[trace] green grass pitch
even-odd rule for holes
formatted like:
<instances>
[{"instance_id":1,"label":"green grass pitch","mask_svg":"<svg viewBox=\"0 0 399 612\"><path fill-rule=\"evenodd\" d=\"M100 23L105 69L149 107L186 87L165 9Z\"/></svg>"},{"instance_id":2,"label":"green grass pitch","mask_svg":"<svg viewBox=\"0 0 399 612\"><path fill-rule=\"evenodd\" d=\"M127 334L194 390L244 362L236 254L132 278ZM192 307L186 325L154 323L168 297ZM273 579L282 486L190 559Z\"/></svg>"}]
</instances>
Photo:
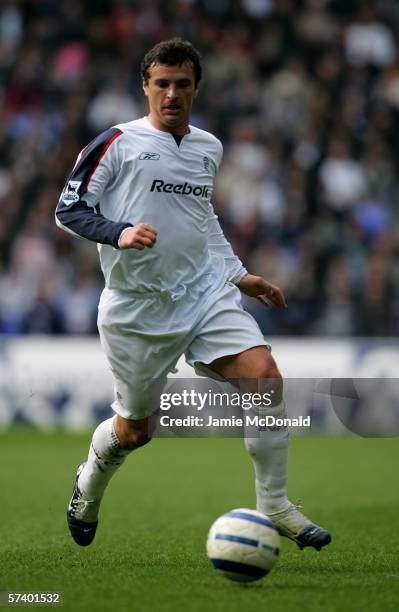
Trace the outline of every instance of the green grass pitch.
<instances>
[{"instance_id":1,"label":"green grass pitch","mask_svg":"<svg viewBox=\"0 0 399 612\"><path fill-rule=\"evenodd\" d=\"M204 544L208 528L215 518L234 507L254 507L252 466L239 439L157 439L132 455L111 483L102 507L98 533L92 546L82 549L74 544L66 529L65 514L76 466L85 456L90 436L67 433L46 434L24 430L0 434L0 591L63 591L65 611L182 611L186 612L333 611L378 611L399 609L399 547L398 528L399 490L397 484L399 445L396 439L326 438L296 438L291 443L289 489L291 500L302 498L306 514L333 532L333 543L320 553L309 549L301 552L294 543L284 540L279 561L270 576L246 586L230 582L215 573L205 555Z\"/></svg>"}]
</instances>

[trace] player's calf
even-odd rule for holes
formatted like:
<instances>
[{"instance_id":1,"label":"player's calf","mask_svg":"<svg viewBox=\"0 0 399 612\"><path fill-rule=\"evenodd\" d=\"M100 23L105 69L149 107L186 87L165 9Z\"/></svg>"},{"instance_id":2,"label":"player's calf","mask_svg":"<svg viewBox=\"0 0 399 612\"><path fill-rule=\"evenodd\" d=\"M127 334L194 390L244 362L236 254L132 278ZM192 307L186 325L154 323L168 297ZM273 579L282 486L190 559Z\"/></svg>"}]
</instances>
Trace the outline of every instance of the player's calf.
<instances>
[{"instance_id":1,"label":"player's calf","mask_svg":"<svg viewBox=\"0 0 399 612\"><path fill-rule=\"evenodd\" d=\"M133 448L123 448L115 430L115 423L114 418L110 418L99 425L93 435L87 461L78 468L71 499L67 511L67 521L70 532L76 543L82 546L87 546L93 541L98 523L98 514L102 498L109 481L122 464Z\"/></svg>"}]
</instances>

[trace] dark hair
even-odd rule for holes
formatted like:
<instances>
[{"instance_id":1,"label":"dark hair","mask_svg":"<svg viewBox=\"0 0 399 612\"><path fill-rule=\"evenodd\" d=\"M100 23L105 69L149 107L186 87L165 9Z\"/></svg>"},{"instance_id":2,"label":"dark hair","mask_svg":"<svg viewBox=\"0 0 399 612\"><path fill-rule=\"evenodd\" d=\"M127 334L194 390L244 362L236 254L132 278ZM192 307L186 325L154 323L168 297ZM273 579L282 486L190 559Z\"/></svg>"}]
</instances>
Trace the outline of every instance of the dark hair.
<instances>
[{"instance_id":1,"label":"dark hair","mask_svg":"<svg viewBox=\"0 0 399 612\"><path fill-rule=\"evenodd\" d=\"M160 42L147 52L141 63L141 75L144 81L148 81L149 75L149 69L152 64L159 64L171 66L180 66L187 61L191 62L193 65L196 88L200 81L202 73L201 58L200 54L189 41L177 37L172 39Z\"/></svg>"}]
</instances>

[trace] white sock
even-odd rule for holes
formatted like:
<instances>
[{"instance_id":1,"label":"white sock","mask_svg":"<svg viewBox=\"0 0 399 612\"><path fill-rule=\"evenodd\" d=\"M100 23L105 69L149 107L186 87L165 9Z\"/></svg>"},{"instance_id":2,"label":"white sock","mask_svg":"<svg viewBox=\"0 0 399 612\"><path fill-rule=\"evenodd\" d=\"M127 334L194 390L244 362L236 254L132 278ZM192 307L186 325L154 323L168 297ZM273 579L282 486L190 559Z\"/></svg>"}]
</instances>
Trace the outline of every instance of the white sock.
<instances>
[{"instance_id":1,"label":"white sock","mask_svg":"<svg viewBox=\"0 0 399 612\"><path fill-rule=\"evenodd\" d=\"M289 435L285 427L277 430L272 430L259 431L258 437L244 438L245 446L250 455L254 465L256 479L255 483L257 504L257 510L265 514L278 512L288 507L290 503L287 497L286 489L288 466L288 451ZM264 414L271 414L277 418L285 418L284 402L275 407L268 409Z\"/></svg>"},{"instance_id":2,"label":"white sock","mask_svg":"<svg viewBox=\"0 0 399 612\"><path fill-rule=\"evenodd\" d=\"M122 449L114 428L114 416L100 423L94 432L90 447L87 461L78 479L78 486L84 497L88 500L100 500L110 480L114 474L122 464L127 456L133 450L128 450Z\"/></svg>"}]
</instances>

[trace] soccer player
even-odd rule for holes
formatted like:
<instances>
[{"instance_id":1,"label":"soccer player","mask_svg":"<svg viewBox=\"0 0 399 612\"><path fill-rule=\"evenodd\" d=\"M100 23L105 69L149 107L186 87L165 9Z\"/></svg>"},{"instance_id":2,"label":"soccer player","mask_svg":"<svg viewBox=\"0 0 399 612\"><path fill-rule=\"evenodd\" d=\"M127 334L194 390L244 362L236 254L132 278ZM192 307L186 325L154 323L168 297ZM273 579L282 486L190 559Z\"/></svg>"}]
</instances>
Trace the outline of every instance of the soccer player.
<instances>
[{"instance_id":1,"label":"soccer player","mask_svg":"<svg viewBox=\"0 0 399 612\"><path fill-rule=\"evenodd\" d=\"M182 354L199 373L209 372L227 379L277 381L279 398L272 409L275 418L285 415L281 394L281 375L256 321L241 307L240 292L285 309L286 303L282 291L262 278L248 273L224 236L211 203L214 179L222 157L222 144L212 134L189 125L189 117L201 77L200 55L190 43L181 39L172 39L158 44L145 55L141 67L143 88L150 112L143 118L113 127L98 136L81 152L61 195L55 216L58 226L78 236L97 242L106 286L100 299L98 324L101 342L114 376L115 387L114 416L101 423L94 432L87 461L79 466L67 515L69 529L76 543L84 547L93 541L97 527L99 507L108 482L129 453L150 441L149 423L148 384L151 379L165 379ZM257 508L272 519L281 534L294 540L301 548L308 546L320 549L331 541L330 534L310 521L286 496L288 437L285 428L271 436L262 435L244 440L255 467Z\"/></svg>"}]
</instances>

